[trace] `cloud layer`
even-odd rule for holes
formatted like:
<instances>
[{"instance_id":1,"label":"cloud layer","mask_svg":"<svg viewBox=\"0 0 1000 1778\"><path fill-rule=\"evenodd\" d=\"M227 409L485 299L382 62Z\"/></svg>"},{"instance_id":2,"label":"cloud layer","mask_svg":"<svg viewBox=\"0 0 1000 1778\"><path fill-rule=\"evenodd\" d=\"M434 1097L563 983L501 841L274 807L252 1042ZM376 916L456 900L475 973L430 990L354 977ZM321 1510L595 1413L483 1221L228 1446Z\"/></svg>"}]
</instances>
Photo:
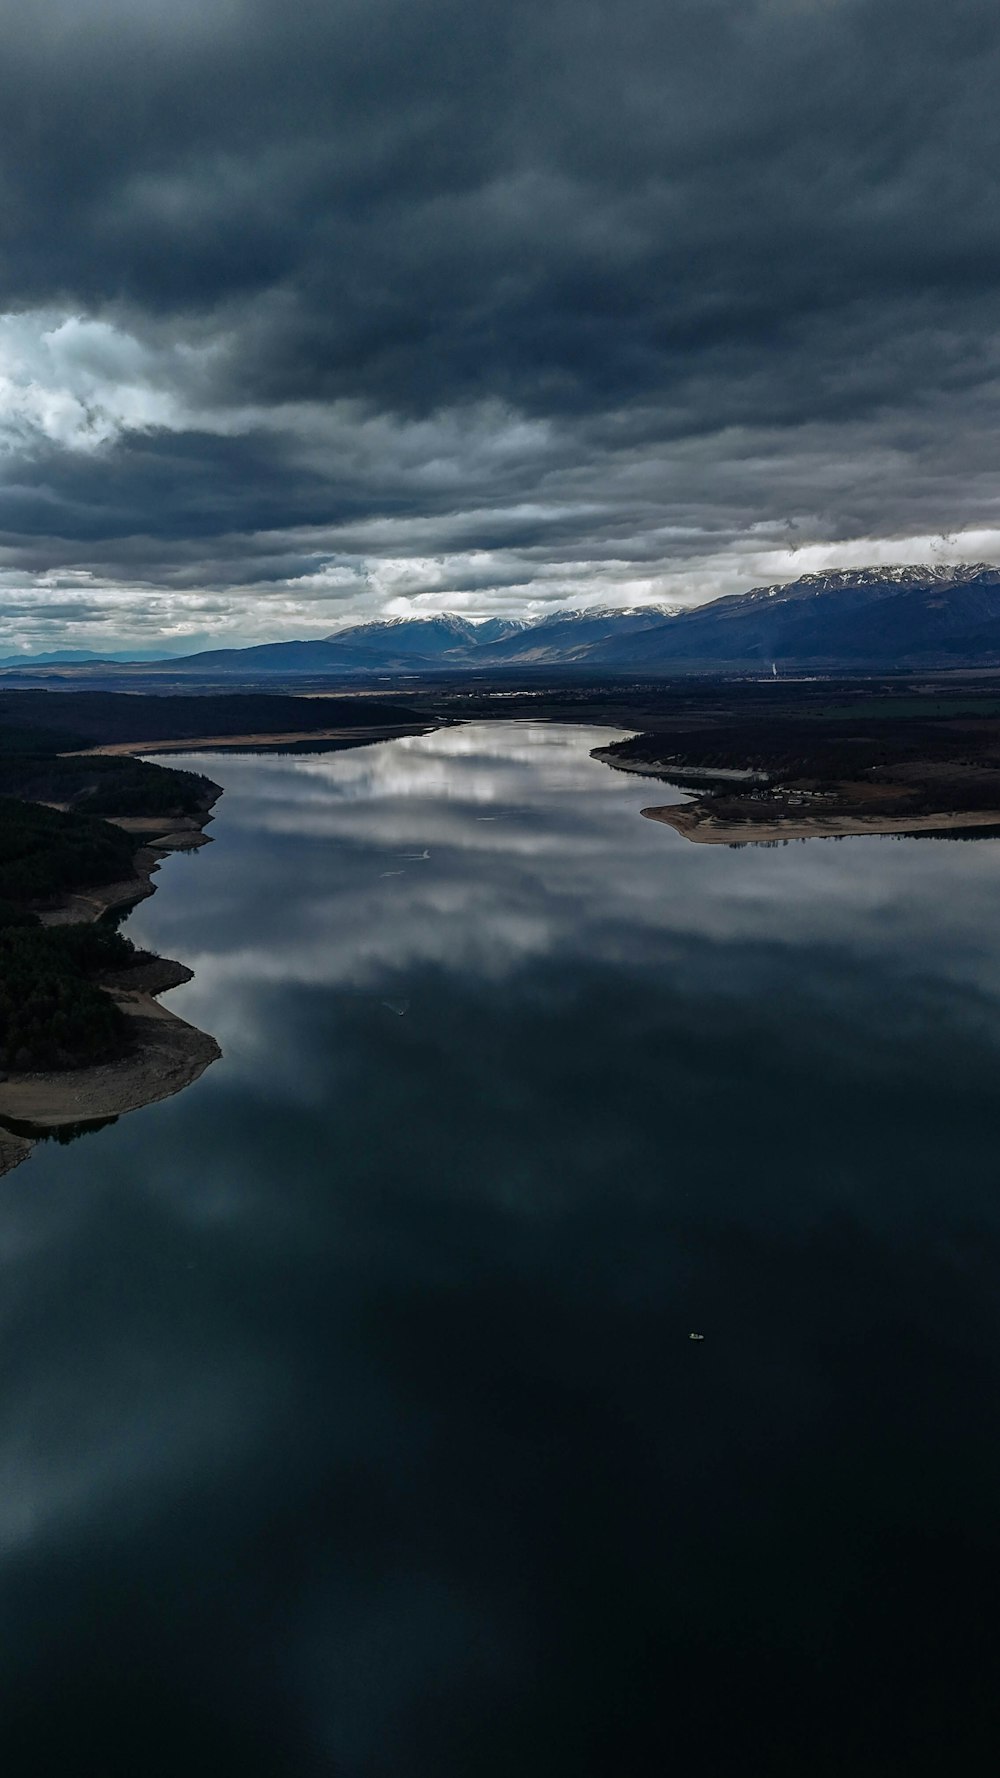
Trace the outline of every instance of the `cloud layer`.
<instances>
[{"instance_id":1,"label":"cloud layer","mask_svg":"<svg viewBox=\"0 0 1000 1778\"><path fill-rule=\"evenodd\" d=\"M45 8L4 8L2 196L6 245L0 275L0 636L7 643L313 635L379 610L516 611L563 603L698 599L830 561L1000 558L996 189L1000 20L988 0L774 0L619 0L618 4L364 0L215 0L48 0Z\"/></svg>"}]
</instances>

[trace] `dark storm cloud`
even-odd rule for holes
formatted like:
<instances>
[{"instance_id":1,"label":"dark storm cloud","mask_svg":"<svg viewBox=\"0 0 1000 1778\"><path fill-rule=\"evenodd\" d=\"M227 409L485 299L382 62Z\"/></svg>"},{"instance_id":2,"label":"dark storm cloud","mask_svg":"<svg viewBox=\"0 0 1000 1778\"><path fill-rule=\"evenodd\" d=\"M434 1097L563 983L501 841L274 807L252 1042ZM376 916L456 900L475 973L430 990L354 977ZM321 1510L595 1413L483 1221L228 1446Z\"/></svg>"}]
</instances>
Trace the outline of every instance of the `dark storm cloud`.
<instances>
[{"instance_id":1,"label":"dark storm cloud","mask_svg":"<svg viewBox=\"0 0 1000 1778\"><path fill-rule=\"evenodd\" d=\"M12 403L16 424L0 504L8 572L41 575L68 564L100 581L175 587L297 586L303 602L330 560L463 558L377 587L372 598L514 589L539 600L670 576L675 564L716 562L680 588L703 596L763 546L992 527L998 514L980 474L996 450L1000 18L990 0L619 0L619 4L371 0L216 0L51 0L33 9L7 7L0 77L4 235L0 309L100 321L106 334L59 335L40 370L20 334Z\"/></svg>"}]
</instances>

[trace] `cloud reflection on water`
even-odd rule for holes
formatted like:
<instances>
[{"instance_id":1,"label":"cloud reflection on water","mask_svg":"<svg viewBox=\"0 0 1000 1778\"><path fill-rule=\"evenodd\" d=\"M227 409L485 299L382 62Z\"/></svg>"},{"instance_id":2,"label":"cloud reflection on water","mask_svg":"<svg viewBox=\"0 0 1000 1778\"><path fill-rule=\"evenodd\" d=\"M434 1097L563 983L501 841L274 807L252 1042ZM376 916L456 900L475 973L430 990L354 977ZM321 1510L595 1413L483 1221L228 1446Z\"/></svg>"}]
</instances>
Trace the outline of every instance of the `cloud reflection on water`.
<instances>
[{"instance_id":1,"label":"cloud reflection on water","mask_svg":"<svg viewBox=\"0 0 1000 1778\"><path fill-rule=\"evenodd\" d=\"M735 852L692 845L637 813L667 792L588 758L602 731L517 724L466 728L325 757L198 756L225 788L211 848L170 859L129 929L197 971L170 1003L221 1038L225 1057L189 1091L66 1148L45 1147L5 1182L0 1230L0 1322L5 1340L0 1569L11 1602L10 1693L29 1728L16 1778L47 1769L97 1771L111 1722L123 1769L172 1778L198 1755L245 1778L468 1778L559 1778L593 1768L593 1748L614 1750L607 1769L656 1770L671 1735L688 1772L741 1770L749 1747L785 1750L766 1776L810 1770L817 1721L839 1735L845 1700L876 1689L896 1744L940 1707L968 1722L996 1685L979 1684L968 1647L988 1649L1000 1453L984 1432L998 1374L995 1106L1000 1023L999 844L854 841Z\"/></svg>"},{"instance_id":2,"label":"cloud reflection on water","mask_svg":"<svg viewBox=\"0 0 1000 1778\"><path fill-rule=\"evenodd\" d=\"M746 946L768 942L786 949L844 945L850 954L975 985L979 993L1000 994L1000 961L990 935L994 907L997 843L858 840L733 850L699 847L637 817L642 805L678 799L679 793L655 781L614 773L588 756L606 732L544 725L473 725L341 754L290 759L192 756L191 764L215 773L227 786L218 826L220 843L191 870L184 859L167 863L162 893L132 921L136 933L192 962L196 979L172 1001L198 1022L218 1019L221 1000L239 1001L241 1028L252 1015L253 984L288 980L375 992L417 965L431 963L496 979L548 956L654 965L683 945L731 945L734 971ZM399 855L426 849L431 856L415 865ZM503 819L478 820L484 807Z\"/></svg>"}]
</instances>

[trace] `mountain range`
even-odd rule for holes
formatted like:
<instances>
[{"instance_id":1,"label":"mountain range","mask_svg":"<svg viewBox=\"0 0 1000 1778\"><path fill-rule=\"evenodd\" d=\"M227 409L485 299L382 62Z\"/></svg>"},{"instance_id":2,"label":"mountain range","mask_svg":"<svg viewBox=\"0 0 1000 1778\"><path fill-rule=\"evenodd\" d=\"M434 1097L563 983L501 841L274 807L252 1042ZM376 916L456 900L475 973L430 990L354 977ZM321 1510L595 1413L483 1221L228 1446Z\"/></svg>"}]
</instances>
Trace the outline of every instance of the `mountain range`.
<instances>
[{"instance_id":1,"label":"mountain range","mask_svg":"<svg viewBox=\"0 0 1000 1778\"><path fill-rule=\"evenodd\" d=\"M83 665L161 661L163 657L155 650L115 650L101 653L91 650L63 649L45 653L34 654L24 653L0 657L0 670L25 666L32 668L50 665Z\"/></svg>"},{"instance_id":2,"label":"mountain range","mask_svg":"<svg viewBox=\"0 0 1000 1778\"><path fill-rule=\"evenodd\" d=\"M645 607L562 611L537 619L468 620L454 615L374 621L349 627L323 638L208 651L160 660L85 660L0 662L0 674L8 684L24 676L79 680L188 679L214 682L309 678L363 679L384 674L492 673L515 669L566 668L615 673L642 671L662 675L686 672L855 671L1000 665L1000 569L994 566L945 567L925 565L835 570L728 596L696 608Z\"/></svg>"}]
</instances>

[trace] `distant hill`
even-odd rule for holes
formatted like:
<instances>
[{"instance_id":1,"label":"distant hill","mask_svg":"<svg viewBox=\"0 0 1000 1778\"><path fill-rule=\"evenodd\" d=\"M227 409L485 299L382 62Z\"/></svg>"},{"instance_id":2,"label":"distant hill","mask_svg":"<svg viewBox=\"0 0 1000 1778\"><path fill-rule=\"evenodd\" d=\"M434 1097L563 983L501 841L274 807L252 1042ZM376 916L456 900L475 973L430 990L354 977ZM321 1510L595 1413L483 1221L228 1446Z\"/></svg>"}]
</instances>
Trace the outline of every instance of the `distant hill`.
<instances>
[{"instance_id":1,"label":"distant hill","mask_svg":"<svg viewBox=\"0 0 1000 1778\"><path fill-rule=\"evenodd\" d=\"M100 653L90 650L65 649L34 654L24 652L0 658L0 669L11 667L22 667L35 668L46 665L87 664L102 666L108 663L117 663L147 661L162 658L153 650L113 650Z\"/></svg>"},{"instance_id":2,"label":"distant hill","mask_svg":"<svg viewBox=\"0 0 1000 1778\"><path fill-rule=\"evenodd\" d=\"M691 610L652 606L624 610L592 608L523 621L499 619L477 623L454 615L383 620L348 627L325 638L199 652L190 656L130 663L73 662L0 667L6 684L31 676L59 682L94 679L255 683L275 679L363 679L374 675L485 672L546 667L615 672L733 672L789 668L821 671L1000 666L1000 569L988 564L960 567L921 565L832 571L728 596Z\"/></svg>"}]
</instances>

